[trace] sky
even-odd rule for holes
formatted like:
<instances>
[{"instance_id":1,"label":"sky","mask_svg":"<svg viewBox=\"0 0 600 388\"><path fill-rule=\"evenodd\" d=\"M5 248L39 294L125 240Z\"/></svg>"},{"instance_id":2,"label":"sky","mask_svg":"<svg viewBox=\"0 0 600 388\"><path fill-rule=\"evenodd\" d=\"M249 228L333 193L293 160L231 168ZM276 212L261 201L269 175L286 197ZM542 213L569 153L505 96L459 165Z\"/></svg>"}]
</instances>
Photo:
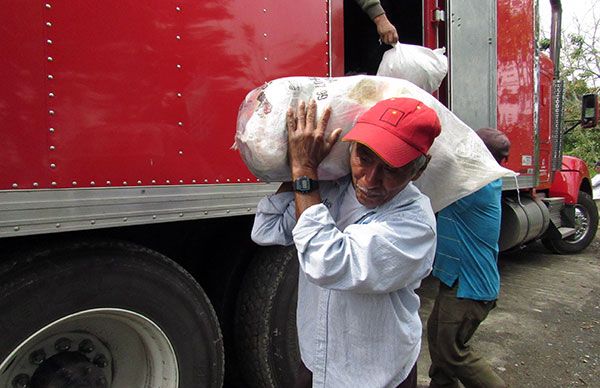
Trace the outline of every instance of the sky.
<instances>
[{"instance_id":1,"label":"sky","mask_svg":"<svg viewBox=\"0 0 600 388\"><path fill-rule=\"evenodd\" d=\"M562 17L562 25L563 31L568 31L572 29L574 25L573 22L576 19L584 25L591 25L594 19L591 11L593 10L598 19L600 16L600 1L596 0L561 0L562 8L563 12ZM545 36L549 37L550 31L551 10L550 5L550 0L538 0L540 15L540 28L545 32Z\"/></svg>"},{"instance_id":2,"label":"sky","mask_svg":"<svg viewBox=\"0 0 600 388\"><path fill-rule=\"evenodd\" d=\"M595 21L600 20L600 0L561 0L563 13L562 18L563 42L563 48L565 44L565 33L574 32L581 32L584 37L592 37L592 27ZM550 0L538 0L539 7L541 36L550 38L550 29L551 13ZM588 85L591 87L597 87L600 83L599 79L592 77L588 77ZM587 39L585 40L592 43L598 49L598 42ZM581 31L577 30L577 21L581 26ZM592 69L598 70L594 66L592 61Z\"/></svg>"}]
</instances>

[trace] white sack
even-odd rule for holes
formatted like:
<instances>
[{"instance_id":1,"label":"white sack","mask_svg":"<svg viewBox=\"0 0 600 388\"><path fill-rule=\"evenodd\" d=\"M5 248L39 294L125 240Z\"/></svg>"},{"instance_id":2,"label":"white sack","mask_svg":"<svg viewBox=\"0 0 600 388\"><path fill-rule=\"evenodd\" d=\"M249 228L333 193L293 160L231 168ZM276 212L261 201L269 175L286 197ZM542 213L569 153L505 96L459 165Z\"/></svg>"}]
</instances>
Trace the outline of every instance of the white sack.
<instances>
[{"instance_id":1,"label":"white sack","mask_svg":"<svg viewBox=\"0 0 600 388\"><path fill-rule=\"evenodd\" d=\"M398 78L407 80L411 82L430 93L438 89L448 70L448 62L447 58L444 54L446 48L440 48L433 50L429 48L421 46L397 43L394 47L386 51L383 56L376 75Z\"/></svg>"},{"instance_id":2,"label":"white sack","mask_svg":"<svg viewBox=\"0 0 600 388\"><path fill-rule=\"evenodd\" d=\"M319 118L327 105L333 107L326 135L339 126L343 129L342 136L352 128L358 117L378 101L393 97L411 97L421 101L436 111L441 122L442 130L430 150L432 160L423 174L415 183L431 200L434 211L438 211L453 202L477 190L497 178L515 173L499 166L475 132L465 124L430 94L406 80L376 76L357 76L332 78L292 77L276 79L250 92L242 103L239 112L234 148L239 150L243 160L252 173L263 181L289 181L291 174L288 163L287 146L286 113L289 106L296 106L299 100L307 101L312 98L317 102L317 114ZM320 165L318 173L320 181L336 179L349 173L349 143L338 141L328 156Z\"/></svg>"}]
</instances>

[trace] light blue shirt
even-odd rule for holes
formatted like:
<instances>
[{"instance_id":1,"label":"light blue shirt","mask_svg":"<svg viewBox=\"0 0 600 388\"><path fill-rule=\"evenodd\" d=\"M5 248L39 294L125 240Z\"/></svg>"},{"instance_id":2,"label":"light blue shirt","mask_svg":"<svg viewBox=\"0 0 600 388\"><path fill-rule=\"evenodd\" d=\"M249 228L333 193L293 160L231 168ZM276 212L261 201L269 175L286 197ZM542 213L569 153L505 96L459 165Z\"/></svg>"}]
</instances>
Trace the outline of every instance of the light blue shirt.
<instances>
[{"instance_id":1,"label":"light blue shirt","mask_svg":"<svg viewBox=\"0 0 600 388\"><path fill-rule=\"evenodd\" d=\"M321 196L324 203L311 206L295 222L295 206L292 193L275 194L262 199L259 204L252 232L252 239L260 245L296 245L300 267L298 291L297 324L302 361L313 373L313 387L386 387L395 386L404 381L419 356L422 328L418 312L420 301L415 291L431 270L436 247L435 218L429 200L411 183L390 201L375 209L367 209L358 202L352 185L348 177L335 182L321 182Z\"/></svg>"},{"instance_id":2,"label":"light blue shirt","mask_svg":"<svg viewBox=\"0 0 600 388\"><path fill-rule=\"evenodd\" d=\"M499 178L479 190L455 202L439 212L437 229L438 235L438 242L433 274L445 284L450 287L458 280L457 297L486 301L497 300L500 286L500 279L497 265L498 247L501 219L501 195L502 183Z\"/></svg>"}]
</instances>

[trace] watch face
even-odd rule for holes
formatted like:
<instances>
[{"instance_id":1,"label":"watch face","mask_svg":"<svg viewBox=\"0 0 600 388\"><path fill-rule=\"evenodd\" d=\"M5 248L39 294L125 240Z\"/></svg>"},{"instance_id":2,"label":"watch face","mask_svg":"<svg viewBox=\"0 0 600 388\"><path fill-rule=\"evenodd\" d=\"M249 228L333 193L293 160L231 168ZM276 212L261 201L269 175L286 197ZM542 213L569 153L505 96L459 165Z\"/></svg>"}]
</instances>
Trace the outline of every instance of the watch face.
<instances>
[{"instance_id":1,"label":"watch face","mask_svg":"<svg viewBox=\"0 0 600 388\"><path fill-rule=\"evenodd\" d=\"M312 191L318 188L318 182L309 178L305 176L302 176L295 180L294 181L294 190L299 192L302 193L307 193Z\"/></svg>"},{"instance_id":2,"label":"watch face","mask_svg":"<svg viewBox=\"0 0 600 388\"><path fill-rule=\"evenodd\" d=\"M311 189L310 181L308 178L304 178L303 180L302 178L298 180L298 190L303 191L307 191Z\"/></svg>"}]
</instances>

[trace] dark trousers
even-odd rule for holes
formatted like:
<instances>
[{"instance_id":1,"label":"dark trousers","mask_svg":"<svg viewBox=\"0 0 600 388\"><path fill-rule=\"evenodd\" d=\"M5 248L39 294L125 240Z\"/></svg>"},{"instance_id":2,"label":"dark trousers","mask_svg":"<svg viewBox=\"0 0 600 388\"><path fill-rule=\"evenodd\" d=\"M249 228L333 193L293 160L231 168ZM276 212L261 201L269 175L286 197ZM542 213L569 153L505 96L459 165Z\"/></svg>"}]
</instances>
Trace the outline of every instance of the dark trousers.
<instances>
[{"instance_id":1,"label":"dark trousers","mask_svg":"<svg viewBox=\"0 0 600 388\"><path fill-rule=\"evenodd\" d=\"M446 387L451 388L458 388L458 379L467 388L475 387L480 388L492 388L506 387L504 381L496 374L488 363L475 353L468 343L476 330L495 306L495 301L486 302L456 297L457 285L451 288L440 282L439 292L435 300L433 309L427 321L427 334L429 350L432 364L429 370L429 375L431 379L430 388Z\"/></svg>"},{"instance_id":2,"label":"dark trousers","mask_svg":"<svg viewBox=\"0 0 600 388\"><path fill-rule=\"evenodd\" d=\"M295 383L294 388L312 388L312 372L306 367L301 360L298 372L298 376ZM396 387L398 388L417 388L417 364L416 361L409 374L405 380Z\"/></svg>"}]
</instances>

